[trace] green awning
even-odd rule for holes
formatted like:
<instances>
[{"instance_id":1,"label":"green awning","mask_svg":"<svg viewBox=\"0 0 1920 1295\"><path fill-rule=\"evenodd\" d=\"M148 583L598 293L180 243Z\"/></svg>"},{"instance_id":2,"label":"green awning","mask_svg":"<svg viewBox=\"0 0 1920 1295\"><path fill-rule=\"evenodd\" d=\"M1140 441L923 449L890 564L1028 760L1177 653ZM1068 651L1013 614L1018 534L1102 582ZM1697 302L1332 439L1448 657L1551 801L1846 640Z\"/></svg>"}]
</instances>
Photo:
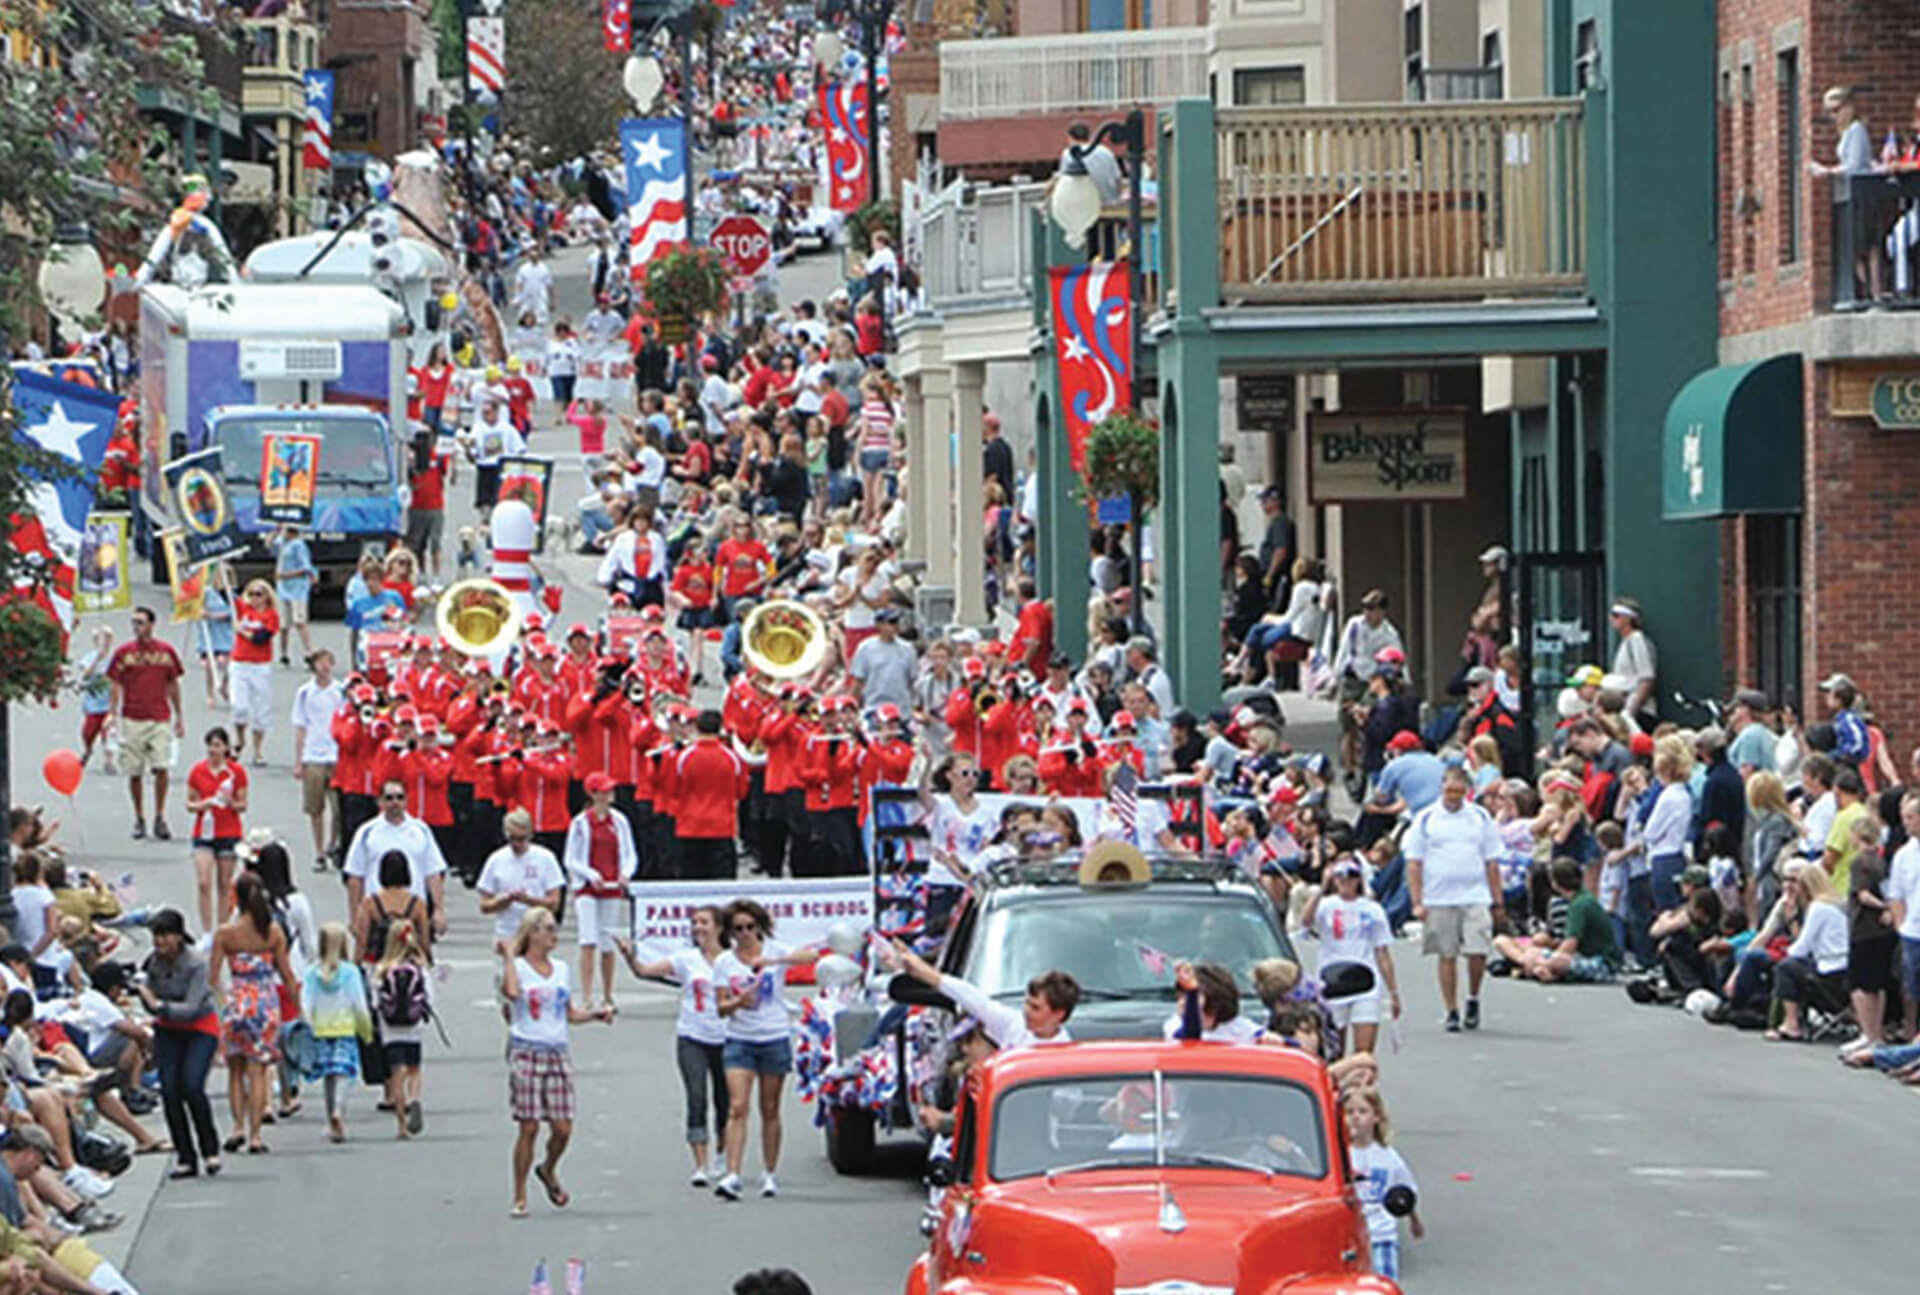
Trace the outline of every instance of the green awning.
<instances>
[{"instance_id":1,"label":"green awning","mask_svg":"<svg viewBox=\"0 0 1920 1295\"><path fill-rule=\"evenodd\" d=\"M1688 520L1754 513L1797 514L1803 509L1804 412L1802 356L1791 353L1748 364L1713 367L1694 375L1673 398L1666 413L1662 463L1663 515L1666 520Z\"/></svg>"}]
</instances>

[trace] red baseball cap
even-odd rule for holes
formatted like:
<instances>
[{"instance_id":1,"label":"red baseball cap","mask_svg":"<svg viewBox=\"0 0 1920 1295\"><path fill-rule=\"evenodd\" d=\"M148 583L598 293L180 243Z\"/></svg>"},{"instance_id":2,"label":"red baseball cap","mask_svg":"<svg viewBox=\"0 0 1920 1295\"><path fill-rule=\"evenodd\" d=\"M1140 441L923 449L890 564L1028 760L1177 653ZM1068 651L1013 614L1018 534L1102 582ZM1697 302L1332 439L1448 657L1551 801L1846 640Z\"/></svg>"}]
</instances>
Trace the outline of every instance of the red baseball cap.
<instances>
[{"instance_id":1,"label":"red baseball cap","mask_svg":"<svg viewBox=\"0 0 1920 1295\"><path fill-rule=\"evenodd\" d=\"M1131 712L1122 710L1115 713L1110 723L1110 727L1116 730L1125 730L1131 732L1136 728L1136 722Z\"/></svg>"},{"instance_id":2,"label":"red baseball cap","mask_svg":"<svg viewBox=\"0 0 1920 1295\"><path fill-rule=\"evenodd\" d=\"M437 717L430 713L419 716L418 726L421 734L438 734L440 727L440 723Z\"/></svg>"},{"instance_id":3,"label":"red baseball cap","mask_svg":"<svg viewBox=\"0 0 1920 1295\"><path fill-rule=\"evenodd\" d=\"M583 636L592 637L592 631L583 623L575 623L567 630L567 639L577 636Z\"/></svg>"},{"instance_id":4,"label":"red baseball cap","mask_svg":"<svg viewBox=\"0 0 1920 1295\"><path fill-rule=\"evenodd\" d=\"M1404 752L1422 749L1424 744L1418 734L1410 730L1403 729L1390 738L1386 745L1388 750Z\"/></svg>"},{"instance_id":5,"label":"red baseball cap","mask_svg":"<svg viewBox=\"0 0 1920 1295\"><path fill-rule=\"evenodd\" d=\"M1632 736L1630 743L1630 754L1636 758L1644 758L1651 757L1655 750L1655 743L1653 738L1650 734L1640 733Z\"/></svg>"},{"instance_id":6,"label":"red baseball cap","mask_svg":"<svg viewBox=\"0 0 1920 1295\"><path fill-rule=\"evenodd\" d=\"M588 775L584 781L584 789L591 794L595 794L613 791L616 785L612 777L604 772L595 772Z\"/></svg>"},{"instance_id":7,"label":"red baseball cap","mask_svg":"<svg viewBox=\"0 0 1920 1295\"><path fill-rule=\"evenodd\" d=\"M978 657L968 657L963 665L963 672L968 678L977 679L985 676L987 667L985 662Z\"/></svg>"},{"instance_id":8,"label":"red baseball cap","mask_svg":"<svg viewBox=\"0 0 1920 1295\"><path fill-rule=\"evenodd\" d=\"M892 703L884 703L875 709L875 717L877 721L887 723L899 723L902 718L902 713L899 707Z\"/></svg>"},{"instance_id":9,"label":"red baseball cap","mask_svg":"<svg viewBox=\"0 0 1920 1295\"><path fill-rule=\"evenodd\" d=\"M526 630L531 634L537 634L543 630L545 625L545 617L540 613L536 611L526 614L523 624Z\"/></svg>"}]
</instances>

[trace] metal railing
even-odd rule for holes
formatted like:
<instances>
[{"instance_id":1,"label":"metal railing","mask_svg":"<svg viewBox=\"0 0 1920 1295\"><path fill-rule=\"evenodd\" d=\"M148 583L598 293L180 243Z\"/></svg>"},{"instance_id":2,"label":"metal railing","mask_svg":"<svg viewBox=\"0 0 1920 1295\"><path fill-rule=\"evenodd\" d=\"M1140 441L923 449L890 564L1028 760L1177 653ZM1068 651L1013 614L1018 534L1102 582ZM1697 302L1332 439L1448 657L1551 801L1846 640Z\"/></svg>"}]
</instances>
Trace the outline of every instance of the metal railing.
<instances>
[{"instance_id":1,"label":"metal railing","mask_svg":"<svg viewBox=\"0 0 1920 1295\"><path fill-rule=\"evenodd\" d=\"M1215 117L1222 294L1229 301L1329 302L1584 295L1587 288L1587 184L1583 103L1569 99L1514 102L1218 110Z\"/></svg>"},{"instance_id":2,"label":"metal railing","mask_svg":"<svg viewBox=\"0 0 1920 1295\"><path fill-rule=\"evenodd\" d=\"M1037 114L1164 104L1183 97L1208 97L1208 29L1195 27L940 42L940 114L947 120L1006 118Z\"/></svg>"},{"instance_id":3,"label":"metal railing","mask_svg":"<svg viewBox=\"0 0 1920 1295\"><path fill-rule=\"evenodd\" d=\"M1015 184L1003 186L959 186L929 198L918 217L923 307L936 312L1029 296L1034 268L1028 213L1044 203L1044 184ZM1086 255L1099 261L1130 256L1123 205L1106 209L1089 232ZM1150 208L1141 228L1146 268L1141 299L1149 313L1158 302L1160 249Z\"/></svg>"}]
</instances>

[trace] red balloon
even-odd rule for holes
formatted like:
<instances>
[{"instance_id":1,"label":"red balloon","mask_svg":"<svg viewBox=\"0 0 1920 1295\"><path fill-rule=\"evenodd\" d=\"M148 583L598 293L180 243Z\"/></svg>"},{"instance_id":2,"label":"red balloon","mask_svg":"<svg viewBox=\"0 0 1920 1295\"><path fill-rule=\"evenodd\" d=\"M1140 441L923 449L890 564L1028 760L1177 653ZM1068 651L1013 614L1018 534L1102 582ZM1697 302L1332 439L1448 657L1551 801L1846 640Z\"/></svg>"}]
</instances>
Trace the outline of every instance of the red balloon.
<instances>
[{"instance_id":1,"label":"red balloon","mask_svg":"<svg viewBox=\"0 0 1920 1295\"><path fill-rule=\"evenodd\" d=\"M70 749L58 749L48 754L43 763L43 776L48 785L60 795L72 796L82 782L83 772L80 756Z\"/></svg>"}]
</instances>

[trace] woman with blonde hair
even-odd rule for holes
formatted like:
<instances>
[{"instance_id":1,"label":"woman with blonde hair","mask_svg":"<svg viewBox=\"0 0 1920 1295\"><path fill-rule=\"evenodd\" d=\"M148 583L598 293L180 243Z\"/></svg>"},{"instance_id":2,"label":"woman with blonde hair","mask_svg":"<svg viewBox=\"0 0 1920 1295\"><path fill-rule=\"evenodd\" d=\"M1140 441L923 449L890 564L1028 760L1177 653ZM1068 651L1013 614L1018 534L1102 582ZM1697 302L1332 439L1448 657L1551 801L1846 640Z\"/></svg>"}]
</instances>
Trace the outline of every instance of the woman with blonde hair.
<instances>
[{"instance_id":1,"label":"woman with blonde hair","mask_svg":"<svg viewBox=\"0 0 1920 1295\"><path fill-rule=\"evenodd\" d=\"M528 1216L526 1181L531 1170L554 1208L566 1208L571 1198L557 1179L557 1167L570 1142L575 1112L575 1094L569 1050L569 1025L594 1021L611 1022L614 1014L610 1007L589 1010L573 1003L570 964L552 956L559 938L554 914L544 908L530 908L505 952L500 993L512 1010L508 1055L511 1116L518 1127L512 1158L513 1195L510 1217L521 1220ZM538 1167L534 1165L535 1145L542 1122L549 1126L545 1155Z\"/></svg>"},{"instance_id":2,"label":"woman with blonde hair","mask_svg":"<svg viewBox=\"0 0 1920 1295\"><path fill-rule=\"evenodd\" d=\"M424 1117L421 1102L421 1064L425 1027L432 1013L429 962L413 920L401 918L387 928L383 953L373 972L373 998L379 1018L383 1053L387 1068L386 1097L397 1121L396 1139L404 1141L424 1130Z\"/></svg>"},{"instance_id":3,"label":"woman with blonde hair","mask_svg":"<svg viewBox=\"0 0 1920 1295\"><path fill-rule=\"evenodd\" d=\"M307 1022L317 1042L313 1062L307 1073L322 1078L331 1141L337 1144L345 1141L345 1085L359 1074L359 1045L373 1038L365 981L350 955L350 932L342 922L329 922L322 926L319 938L319 959L304 972L301 997Z\"/></svg>"},{"instance_id":4,"label":"woman with blonde hair","mask_svg":"<svg viewBox=\"0 0 1920 1295\"><path fill-rule=\"evenodd\" d=\"M1842 897L1836 895L1825 869L1818 862L1806 862L1792 873L1788 883L1801 911L1801 928L1784 957L1774 968L1773 1000L1781 1006L1781 1025L1765 1033L1767 1041L1807 1041L1804 1013L1810 1005L1832 1012L1842 1010L1847 1000L1846 981L1849 949L1849 927Z\"/></svg>"},{"instance_id":5,"label":"woman with blonde hair","mask_svg":"<svg viewBox=\"0 0 1920 1295\"><path fill-rule=\"evenodd\" d=\"M1747 913L1749 926L1758 926L1759 915L1771 911L1781 892L1782 880L1778 869L1784 851L1797 844L1799 829L1790 810L1783 781L1777 773L1763 769L1755 772L1747 781L1746 792L1749 811L1745 825L1746 875L1752 879L1747 894Z\"/></svg>"}]
</instances>

